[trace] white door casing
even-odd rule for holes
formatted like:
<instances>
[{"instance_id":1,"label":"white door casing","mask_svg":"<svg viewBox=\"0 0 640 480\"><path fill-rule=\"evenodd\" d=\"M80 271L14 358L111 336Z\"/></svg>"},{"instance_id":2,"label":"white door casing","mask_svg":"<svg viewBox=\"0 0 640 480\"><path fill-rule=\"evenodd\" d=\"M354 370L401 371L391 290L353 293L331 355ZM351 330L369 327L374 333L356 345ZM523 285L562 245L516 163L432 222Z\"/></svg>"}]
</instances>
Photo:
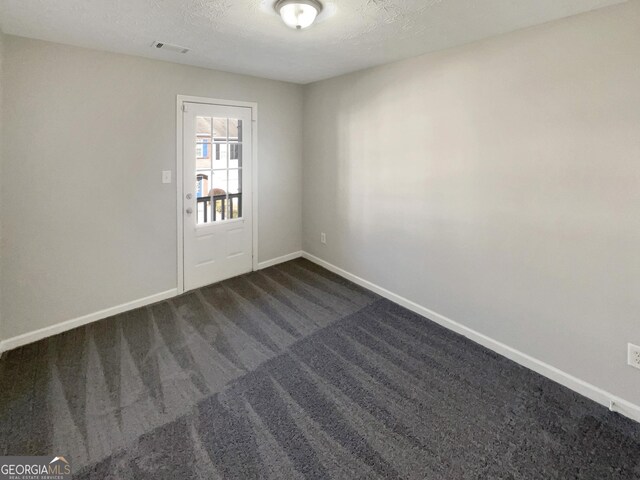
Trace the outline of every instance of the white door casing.
<instances>
[{"instance_id":1,"label":"white door casing","mask_svg":"<svg viewBox=\"0 0 640 480\"><path fill-rule=\"evenodd\" d=\"M254 135L255 105L242 103L200 99L189 97L178 97L178 128L179 139L178 152L178 196L178 260L178 292L187 291L251 271L254 264L254 178Z\"/></svg>"}]
</instances>

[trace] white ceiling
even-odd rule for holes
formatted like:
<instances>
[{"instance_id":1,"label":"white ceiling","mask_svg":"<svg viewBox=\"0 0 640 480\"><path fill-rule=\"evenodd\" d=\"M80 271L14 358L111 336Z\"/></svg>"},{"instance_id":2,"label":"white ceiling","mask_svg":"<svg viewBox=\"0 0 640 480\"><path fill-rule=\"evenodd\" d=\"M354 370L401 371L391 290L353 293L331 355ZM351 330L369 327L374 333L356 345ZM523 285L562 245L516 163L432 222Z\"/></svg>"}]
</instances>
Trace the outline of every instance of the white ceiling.
<instances>
[{"instance_id":1,"label":"white ceiling","mask_svg":"<svg viewBox=\"0 0 640 480\"><path fill-rule=\"evenodd\" d=\"M93 48L300 83L306 83L417 55L458 45L625 1L621 0L342 0L324 1L325 8L315 25L303 32L288 29L272 9L275 0L0 0L0 25L4 33ZM158 51L150 46L155 39L192 48L187 54Z\"/></svg>"}]
</instances>

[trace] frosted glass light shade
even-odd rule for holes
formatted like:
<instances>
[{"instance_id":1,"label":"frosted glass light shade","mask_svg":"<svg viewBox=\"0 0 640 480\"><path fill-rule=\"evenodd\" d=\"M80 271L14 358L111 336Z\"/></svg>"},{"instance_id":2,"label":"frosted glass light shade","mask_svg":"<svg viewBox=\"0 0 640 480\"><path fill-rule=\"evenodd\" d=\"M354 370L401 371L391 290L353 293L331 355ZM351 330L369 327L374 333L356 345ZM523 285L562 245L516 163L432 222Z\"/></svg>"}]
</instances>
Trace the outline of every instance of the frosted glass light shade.
<instances>
[{"instance_id":1,"label":"frosted glass light shade","mask_svg":"<svg viewBox=\"0 0 640 480\"><path fill-rule=\"evenodd\" d=\"M285 24L290 27L296 29L303 29L307 28L313 24L317 16L322 9L322 5L315 0L280 0L275 4L275 8L281 16Z\"/></svg>"}]
</instances>

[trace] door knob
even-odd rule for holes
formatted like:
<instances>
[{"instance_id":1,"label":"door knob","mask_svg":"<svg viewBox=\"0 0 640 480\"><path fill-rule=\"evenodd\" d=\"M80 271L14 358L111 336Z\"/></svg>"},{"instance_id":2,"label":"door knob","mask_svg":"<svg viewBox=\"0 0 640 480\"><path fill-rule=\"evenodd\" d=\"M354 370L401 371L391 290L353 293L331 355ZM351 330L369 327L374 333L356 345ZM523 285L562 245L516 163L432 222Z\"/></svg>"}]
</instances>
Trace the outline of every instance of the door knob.
<instances>
[{"instance_id":1,"label":"door knob","mask_svg":"<svg viewBox=\"0 0 640 480\"><path fill-rule=\"evenodd\" d=\"M187 208L186 211L187 214L190 215L194 212L193 211L192 208Z\"/></svg>"},{"instance_id":2,"label":"door knob","mask_svg":"<svg viewBox=\"0 0 640 480\"><path fill-rule=\"evenodd\" d=\"M188 200L192 199L192 194L190 193L186 195L186 199Z\"/></svg>"}]
</instances>

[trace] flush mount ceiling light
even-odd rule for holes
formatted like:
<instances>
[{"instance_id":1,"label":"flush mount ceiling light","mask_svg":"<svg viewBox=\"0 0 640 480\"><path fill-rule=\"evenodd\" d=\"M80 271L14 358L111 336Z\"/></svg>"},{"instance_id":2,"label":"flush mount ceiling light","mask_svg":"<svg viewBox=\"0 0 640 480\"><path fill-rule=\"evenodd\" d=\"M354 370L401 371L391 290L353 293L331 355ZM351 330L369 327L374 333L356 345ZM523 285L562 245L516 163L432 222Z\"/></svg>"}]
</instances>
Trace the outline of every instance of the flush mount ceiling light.
<instances>
[{"instance_id":1,"label":"flush mount ceiling light","mask_svg":"<svg viewBox=\"0 0 640 480\"><path fill-rule=\"evenodd\" d=\"M322 10L322 4L317 0L278 0L274 6L275 10L279 13L286 25L290 27L298 30L307 28L313 24L317 16Z\"/></svg>"}]
</instances>

